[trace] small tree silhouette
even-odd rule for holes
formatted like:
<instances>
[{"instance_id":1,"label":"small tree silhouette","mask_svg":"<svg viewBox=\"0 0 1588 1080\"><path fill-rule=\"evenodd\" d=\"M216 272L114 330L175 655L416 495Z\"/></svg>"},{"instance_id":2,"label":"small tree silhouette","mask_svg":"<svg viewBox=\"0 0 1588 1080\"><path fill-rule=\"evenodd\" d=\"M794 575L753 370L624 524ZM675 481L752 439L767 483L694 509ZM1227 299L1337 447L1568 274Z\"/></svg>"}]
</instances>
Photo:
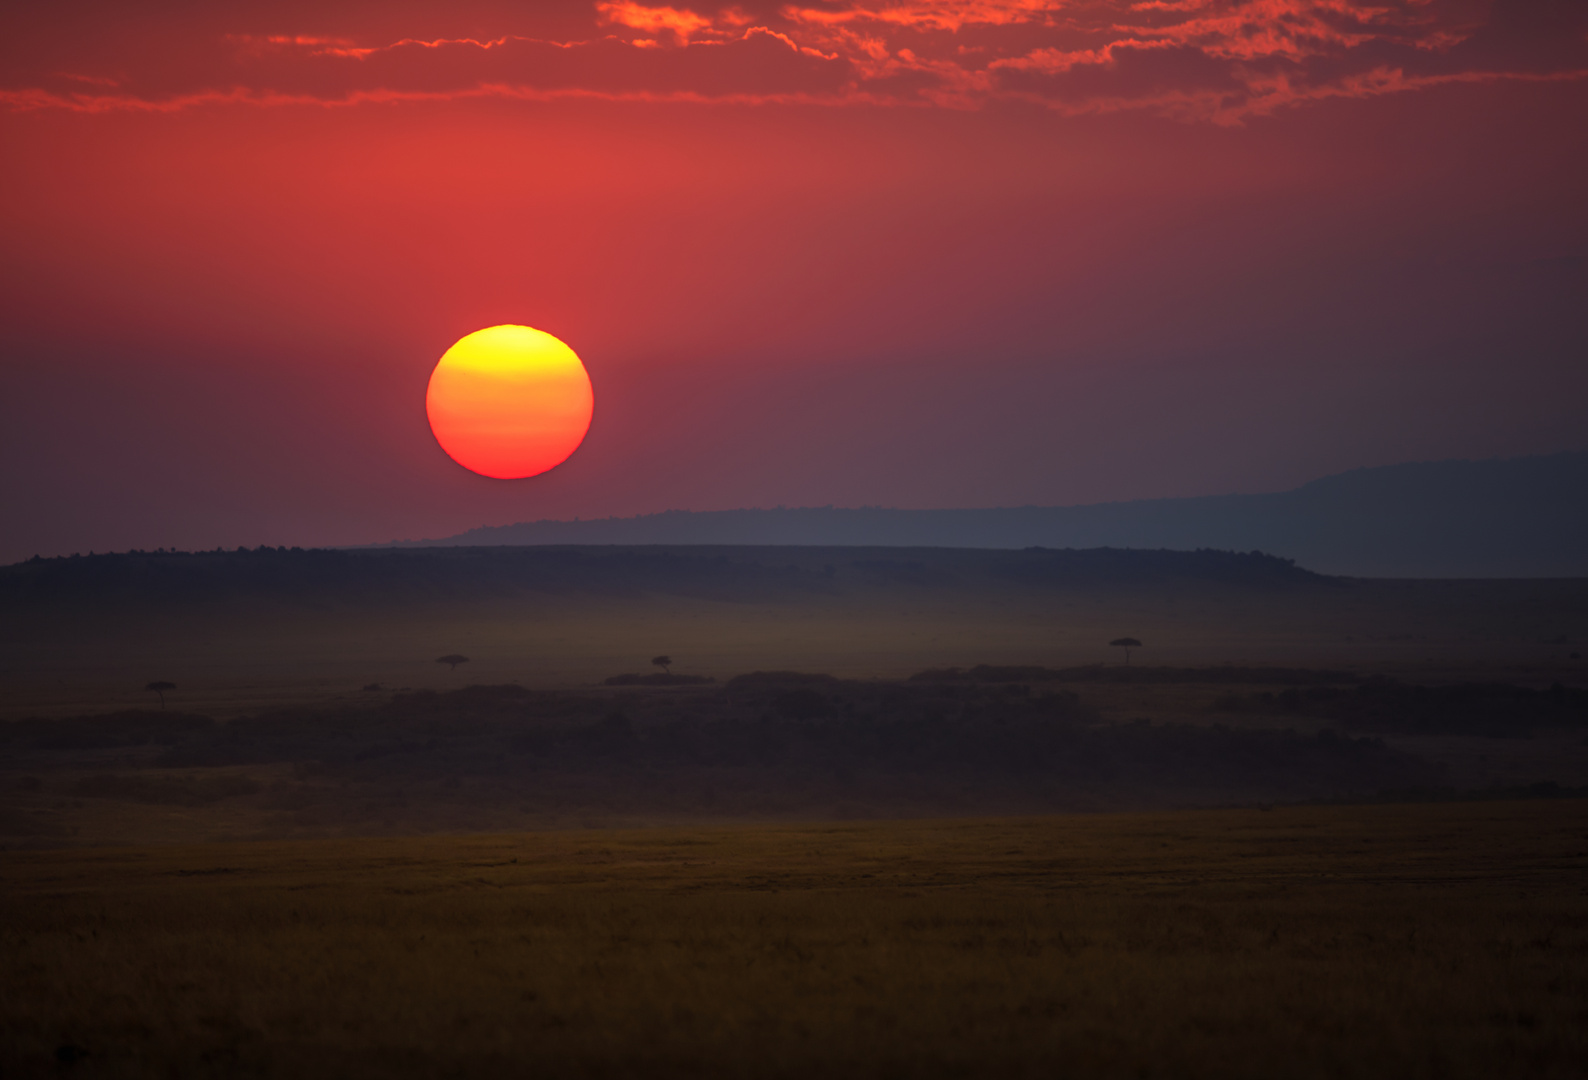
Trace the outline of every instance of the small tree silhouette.
<instances>
[{"instance_id":1,"label":"small tree silhouette","mask_svg":"<svg viewBox=\"0 0 1588 1080\"><path fill-rule=\"evenodd\" d=\"M1126 658L1125 662L1128 667L1130 660L1130 649L1138 647L1142 647L1142 642L1136 639L1129 637L1123 637L1109 642L1110 646L1124 648Z\"/></svg>"},{"instance_id":2,"label":"small tree silhouette","mask_svg":"<svg viewBox=\"0 0 1588 1080\"><path fill-rule=\"evenodd\" d=\"M652 658L651 663L655 666L659 667L663 669L664 674L670 675L670 667L672 660L670 656L666 655L661 655Z\"/></svg>"},{"instance_id":3,"label":"small tree silhouette","mask_svg":"<svg viewBox=\"0 0 1588 1080\"><path fill-rule=\"evenodd\" d=\"M458 654L450 654L437 658L436 662L449 665L450 670L455 672L456 668L459 664L469 662L469 658Z\"/></svg>"},{"instance_id":4,"label":"small tree silhouette","mask_svg":"<svg viewBox=\"0 0 1588 1080\"><path fill-rule=\"evenodd\" d=\"M155 692L159 697L161 708L164 709L164 701L163 696L164 692L174 690L177 688L175 684L167 681L156 681L146 684L145 691Z\"/></svg>"}]
</instances>

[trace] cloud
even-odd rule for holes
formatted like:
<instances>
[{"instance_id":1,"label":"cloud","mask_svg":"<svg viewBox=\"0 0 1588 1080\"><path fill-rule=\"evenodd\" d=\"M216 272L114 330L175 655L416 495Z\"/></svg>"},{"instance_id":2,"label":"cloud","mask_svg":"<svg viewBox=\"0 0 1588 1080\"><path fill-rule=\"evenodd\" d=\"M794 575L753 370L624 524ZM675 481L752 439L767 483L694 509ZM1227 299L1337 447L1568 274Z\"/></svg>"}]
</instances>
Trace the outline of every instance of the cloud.
<instances>
[{"instance_id":1,"label":"cloud","mask_svg":"<svg viewBox=\"0 0 1588 1080\"><path fill-rule=\"evenodd\" d=\"M655 33L664 32L671 33L680 44L685 44L692 35L712 27L712 20L690 10L667 7L649 7L626 0L604 0L595 5L602 23L620 25L634 29Z\"/></svg>"},{"instance_id":2,"label":"cloud","mask_svg":"<svg viewBox=\"0 0 1588 1080\"><path fill-rule=\"evenodd\" d=\"M630 100L977 108L1014 101L1067 114L1135 111L1229 125L1314 102L1420 91L1455 83L1580 80L1588 73L1588 5L1552 0L1312 0L871 0L712 11L603 0L587 10L587 37L575 40L519 35L361 40L350 34L301 31L176 40L142 54L137 43L104 42L76 57L66 36L49 71L16 67L0 84L0 104L14 110L168 110L208 105L350 104L490 96L529 100L571 96Z\"/></svg>"},{"instance_id":3,"label":"cloud","mask_svg":"<svg viewBox=\"0 0 1588 1080\"><path fill-rule=\"evenodd\" d=\"M935 3L899 3L880 5L855 4L837 10L791 6L783 8L783 16L793 22L831 27L859 23L872 23L919 31L942 30L953 32L968 26L1002 26L1029 22L1060 10L1064 5L1046 0L941 0Z\"/></svg>"}]
</instances>

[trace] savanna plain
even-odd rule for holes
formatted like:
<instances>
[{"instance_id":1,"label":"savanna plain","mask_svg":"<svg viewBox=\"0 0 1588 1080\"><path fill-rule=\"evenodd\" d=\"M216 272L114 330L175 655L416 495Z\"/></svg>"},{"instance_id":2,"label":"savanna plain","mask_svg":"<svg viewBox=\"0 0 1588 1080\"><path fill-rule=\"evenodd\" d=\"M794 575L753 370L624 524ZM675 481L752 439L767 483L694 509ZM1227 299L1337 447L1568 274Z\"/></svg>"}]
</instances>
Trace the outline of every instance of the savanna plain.
<instances>
[{"instance_id":1,"label":"savanna plain","mask_svg":"<svg viewBox=\"0 0 1588 1080\"><path fill-rule=\"evenodd\" d=\"M1577 1077L1588 1055L1588 816L1588 582L1332 580L1257 554L803 548L166 553L45 560L0 570L0 1073L22 1076L471 1076L475 1075Z\"/></svg>"}]
</instances>

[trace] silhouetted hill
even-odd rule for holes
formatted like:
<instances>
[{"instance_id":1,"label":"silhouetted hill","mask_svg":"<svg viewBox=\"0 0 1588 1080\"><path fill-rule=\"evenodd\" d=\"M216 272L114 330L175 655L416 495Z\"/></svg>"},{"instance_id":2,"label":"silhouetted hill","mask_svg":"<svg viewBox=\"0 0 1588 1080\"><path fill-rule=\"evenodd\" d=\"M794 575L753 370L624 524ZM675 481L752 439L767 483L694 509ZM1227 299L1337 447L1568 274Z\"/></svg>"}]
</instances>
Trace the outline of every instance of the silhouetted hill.
<instances>
[{"instance_id":1,"label":"silhouetted hill","mask_svg":"<svg viewBox=\"0 0 1588 1080\"><path fill-rule=\"evenodd\" d=\"M1262 553L1095 550L1027 550L726 547L528 547L341 550L268 548L206 552L138 552L30 560L0 569L0 612L41 606L140 607L258 600L313 607L398 605L465 602L516 597L674 595L726 601L764 601L818 594L845 595L899 589L1021 590L1191 582L1258 588L1316 587L1332 581Z\"/></svg>"},{"instance_id":2,"label":"silhouetted hill","mask_svg":"<svg viewBox=\"0 0 1588 1080\"><path fill-rule=\"evenodd\" d=\"M1571 577L1588 575L1588 452L1500 460L1435 462L1366 468L1326 477L1284 493L1132 501L1081 506L951 510L804 508L665 513L587 521L544 521L475 529L451 538L390 546L606 544L859 545L916 547L1212 549L1273 552L1324 573L1357 576L1412 577Z\"/></svg>"}]
</instances>

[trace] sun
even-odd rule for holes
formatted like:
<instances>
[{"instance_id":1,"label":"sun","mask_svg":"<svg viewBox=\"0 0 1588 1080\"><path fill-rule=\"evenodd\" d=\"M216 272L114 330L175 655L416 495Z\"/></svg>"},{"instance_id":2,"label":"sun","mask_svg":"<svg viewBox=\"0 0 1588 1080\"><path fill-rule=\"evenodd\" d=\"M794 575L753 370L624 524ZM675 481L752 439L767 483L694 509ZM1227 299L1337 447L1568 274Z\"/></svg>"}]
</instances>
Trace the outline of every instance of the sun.
<instances>
[{"instance_id":1,"label":"sun","mask_svg":"<svg viewBox=\"0 0 1588 1080\"><path fill-rule=\"evenodd\" d=\"M476 331L457 341L439 360L429 380L425 406L432 431L441 448L459 465L481 475L498 479L518 479L542 474L564 462L581 444L589 428L593 410L593 392L586 369L575 352L555 336L526 326L499 325Z\"/></svg>"}]
</instances>

